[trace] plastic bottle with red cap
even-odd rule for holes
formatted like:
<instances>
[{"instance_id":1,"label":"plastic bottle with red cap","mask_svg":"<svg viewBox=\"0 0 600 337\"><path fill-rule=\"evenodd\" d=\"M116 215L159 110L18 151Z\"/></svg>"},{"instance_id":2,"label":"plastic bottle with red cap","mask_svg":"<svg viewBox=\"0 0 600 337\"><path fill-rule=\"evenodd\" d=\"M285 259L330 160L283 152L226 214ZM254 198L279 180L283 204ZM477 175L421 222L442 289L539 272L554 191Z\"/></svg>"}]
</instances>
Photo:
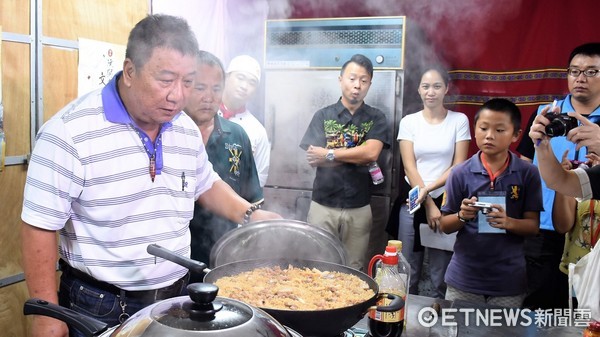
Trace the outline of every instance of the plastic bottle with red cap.
<instances>
[{"instance_id":1,"label":"plastic bottle with red cap","mask_svg":"<svg viewBox=\"0 0 600 337\"><path fill-rule=\"evenodd\" d=\"M370 260L368 271L371 277L374 269L376 272L374 278L379 286L379 292L396 295L406 300L407 280L407 275L401 275L398 268L399 258L396 246L388 245L383 255L376 255ZM401 336L404 325L404 306L400 310L391 312L384 312L375 310L370 312L368 318L369 336L376 337L397 337ZM388 306L392 301L386 297L381 297L376 304L379 306Z\"/></svg>"},{"instance_id":2,"label":"plastic bottle with red cap","mask_svg":"<svg viewBox=\"0 0 600 337\"><path fill-rule=\"evenodd\" d=\"M586 337L600 337L600 322L596 321L593 321L588 324L588 326L584 331L583 336Z\"/></svg>"}]
</instances>

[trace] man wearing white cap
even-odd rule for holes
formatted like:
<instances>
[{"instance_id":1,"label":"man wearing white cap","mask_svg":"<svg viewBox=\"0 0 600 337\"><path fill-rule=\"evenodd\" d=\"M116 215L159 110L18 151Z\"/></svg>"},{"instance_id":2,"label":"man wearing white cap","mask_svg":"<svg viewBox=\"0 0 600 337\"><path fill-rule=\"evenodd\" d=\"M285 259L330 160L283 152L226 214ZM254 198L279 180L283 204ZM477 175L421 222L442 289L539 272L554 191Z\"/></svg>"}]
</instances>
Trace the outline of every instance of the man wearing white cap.
<instances>
[{"instance_id":1,"label":"man wearing white cap","mask_svg":"<svg viewBox=\"0 0 600 337\"><path fill-rule=\"evenodd\" d=\"M251 99L257 88L260 82L261 76L261 69L258 61L247 55L241 55L232 59L226 71L227 75L226 81L219 113L223 117L232 121L242 126L246 132L251 141L252 149L261 187L265 185L267 180L270 161L270 146L266 130L259 120L246 108L246 103Z\"/></svg>"}]
</instances>

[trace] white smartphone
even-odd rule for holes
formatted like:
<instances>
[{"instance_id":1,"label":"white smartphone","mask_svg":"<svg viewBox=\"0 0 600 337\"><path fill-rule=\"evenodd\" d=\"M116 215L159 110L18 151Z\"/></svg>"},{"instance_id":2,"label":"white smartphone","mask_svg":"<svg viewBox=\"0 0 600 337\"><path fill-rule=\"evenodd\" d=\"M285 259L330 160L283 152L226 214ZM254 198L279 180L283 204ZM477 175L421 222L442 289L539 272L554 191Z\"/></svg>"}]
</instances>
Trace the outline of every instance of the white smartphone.
<instances>
[{"instance_id":1,"label":"white smartphone","mask_svg":"<svg viewBox=\"0 0 600 337\"><path fill-rule=\"evenodd\" d=\"M408 208L409 214L412 214L416 212L421 206L421 204L417 202L419 196L420 190L418 185L417 185L409 191L408 196Z\"/></svg>"}]
</instances>

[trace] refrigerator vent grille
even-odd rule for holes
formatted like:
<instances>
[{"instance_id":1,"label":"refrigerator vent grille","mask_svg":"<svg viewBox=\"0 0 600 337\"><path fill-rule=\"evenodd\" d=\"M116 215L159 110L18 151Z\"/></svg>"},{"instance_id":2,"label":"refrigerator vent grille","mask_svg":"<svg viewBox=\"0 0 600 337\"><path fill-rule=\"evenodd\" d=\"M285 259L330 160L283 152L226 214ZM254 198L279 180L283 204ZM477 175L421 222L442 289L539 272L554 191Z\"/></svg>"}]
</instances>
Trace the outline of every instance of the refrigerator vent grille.
<instances>
[{"instance_id":1,"label":"refrigerator vent grille","mask_svg":"<svg viewBox=\"0 0 600 337\"><path fill-rule=\"evenodd\" d=\"M385 45L397 46L402 44L402 31L398 29L388 29L364 30L354 29L350 30L346 29L338 30L323 30L319 31L315 30L303 31L277 31L269 32L267 37L269 45L273 47L278 46L303 46L351 45L363 45L361 46L376 45L381 48Z\"/></svg>"},{"instance_id":2,"label":"refrigerator vent grille","mask_svg":"<svg viewBox=\"0 0 600 337\"><path fill-rule=\"evenodd\" d=\"M279 20L267 20L266 24L265 45L265 69L338 69L354 55L358 53L362 54L371 60L375 69L403 69L403 63L405 32L405 16L389 17L349 18L317 19Z\"/></svg>"}]
</instances>

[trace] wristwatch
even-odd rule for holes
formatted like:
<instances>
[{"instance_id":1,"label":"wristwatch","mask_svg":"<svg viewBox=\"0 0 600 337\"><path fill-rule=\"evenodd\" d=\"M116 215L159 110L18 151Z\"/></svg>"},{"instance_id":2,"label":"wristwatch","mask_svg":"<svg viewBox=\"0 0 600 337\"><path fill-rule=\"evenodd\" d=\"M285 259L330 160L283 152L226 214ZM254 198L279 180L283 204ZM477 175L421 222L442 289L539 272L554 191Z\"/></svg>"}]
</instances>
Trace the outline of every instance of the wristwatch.
<instances>
[{"instance_id":1,"label":"wristwatch","mask_svg":"<svg viewBox=\"0 0 600 337\"><path fill-rule=\"evenodd\" d=\"M466 223L472 220L473 219L467 219L460 216L460 211L456 213L458 218L460 222L465 223Z\"/></svg>"},{"instance_id":2,"label":"wristwatch","mask_svg":"<svg viewBox=\"0 0 600 337\"><path fill-rule=\"evenodd\" d=\"M326 160L331 162L334 161L335 157L334 151L333 149L329 149L328 152L325 157Z\"/></svg>"}]
</instances>

